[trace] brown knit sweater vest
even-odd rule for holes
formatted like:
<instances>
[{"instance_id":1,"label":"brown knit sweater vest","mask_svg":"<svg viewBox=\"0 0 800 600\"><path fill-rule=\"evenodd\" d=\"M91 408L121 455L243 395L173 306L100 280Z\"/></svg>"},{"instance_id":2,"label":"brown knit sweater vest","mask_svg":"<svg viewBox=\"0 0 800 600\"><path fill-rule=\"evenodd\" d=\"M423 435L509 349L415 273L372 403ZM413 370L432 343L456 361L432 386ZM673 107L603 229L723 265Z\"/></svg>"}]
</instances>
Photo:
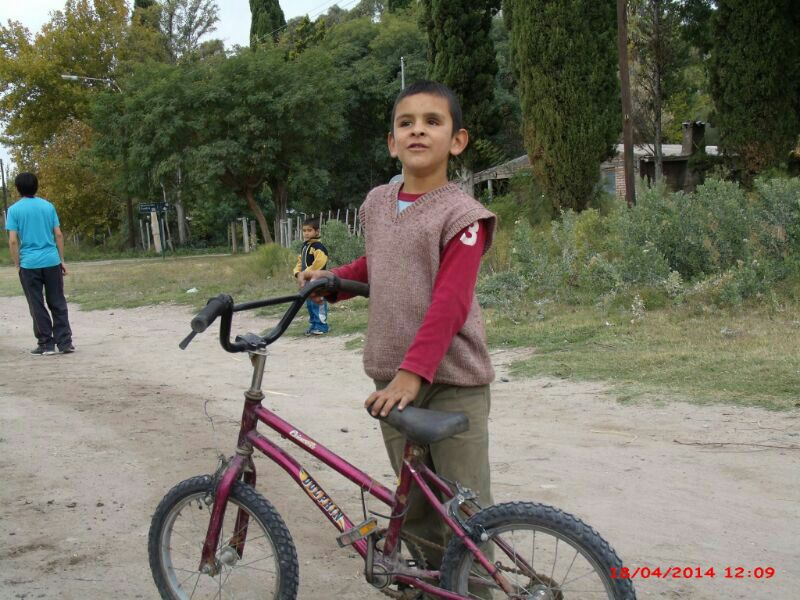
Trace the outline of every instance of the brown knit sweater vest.
<instances>
[{"instance_id":1,"label":"brown knit sweater vest","mask_svg":"<svg viewBox=\"0 0 800 600\"><path fill-rule=\"evenodd\" d=\"M478 220L484 220L488 228L484 252L490 247L496 224L495 216L477 201L451 183L422 196L398 215L397 198L400 184L390 184L377 187L370 192L360 210L360 217L364 225L370 290L367 337L363 359L366 373L375 380L391 380L395 375L424 318L431 301L434 283L438 273L441 254L447 243L463 229ZM494 379L494 373L488 353L484 325L475 296L465 324L454 338L434 377L433 383L467 386L486 385Z\"/></svg>"}]
</instances>

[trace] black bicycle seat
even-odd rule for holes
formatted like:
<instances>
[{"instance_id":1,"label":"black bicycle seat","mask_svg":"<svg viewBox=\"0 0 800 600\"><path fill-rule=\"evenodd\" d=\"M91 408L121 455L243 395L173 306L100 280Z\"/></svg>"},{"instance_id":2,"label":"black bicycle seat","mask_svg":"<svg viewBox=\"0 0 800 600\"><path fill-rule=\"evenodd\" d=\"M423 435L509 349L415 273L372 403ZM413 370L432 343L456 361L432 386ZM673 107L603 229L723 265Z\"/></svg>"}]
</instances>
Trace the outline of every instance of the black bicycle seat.
<instances>
[{"instance_id":1,"label":"black bicycle seat","mask_svg":"<svg viewBox=\"0 0 800 600\"><path fill-rule=\"evenodd\" d=\"M469 420L465 413L457 412L446 412L407 406L400 412L395 406L386 417L374 417L385 422L405 435L408 440L421 445L427 445L438 442L469 430Z\"/></svg>"}]
</instances>

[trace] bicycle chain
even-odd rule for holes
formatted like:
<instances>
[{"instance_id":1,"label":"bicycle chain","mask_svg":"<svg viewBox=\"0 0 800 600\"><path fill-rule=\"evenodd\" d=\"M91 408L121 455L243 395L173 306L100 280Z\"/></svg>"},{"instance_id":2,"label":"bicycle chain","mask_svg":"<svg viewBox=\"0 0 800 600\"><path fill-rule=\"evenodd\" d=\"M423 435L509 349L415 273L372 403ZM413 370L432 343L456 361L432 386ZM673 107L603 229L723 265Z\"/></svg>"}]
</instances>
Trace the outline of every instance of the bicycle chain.
<instances>
[{"instance_id":1,"label":"bicycle chain","mask_svg":"<svg viewBox=\"0 0 800 600\"><path fill-rule=\"evenodd\" d=\"M444 552L445 547L407 532L403 531L400 538L404 541L414 543L416 550L424 560L425 557L420 546L426 546ZM521 569L503 565L501 561L497 561L493 564L498 570L527 577L530 577L530 572ZM413 600L415 596L407 596L406 592L414 592L416 591L412 588L403 592L388 589L380 590L386 595L401 600ZM550 578L534 572L534 580L541 584L551 587L557 584ZM563 598L559 594L558 598Z\"/></svg>"},{"instance_id":2,"label":"bicycle chain","mask_svg":"<svg viewBox=\"0 0 800 600\"><path fill-rule=\"evenodd\" d=\"M409 553L412 557L422 561L423 565L428 562L421 547L423 545L439 549L444 551L444 547L401 530L400 536L400 540L406 543ZM416 600L421 597L422 592L415 588L409 588L402 591L385 588L378 591L389 597L399 600ZM387 530L384 529L378 532L381 536L385 535ZM411 548L413 543L413 547L414 553ZM416 552L416 557L413 556Z\"/></svg>"}]
</instances>

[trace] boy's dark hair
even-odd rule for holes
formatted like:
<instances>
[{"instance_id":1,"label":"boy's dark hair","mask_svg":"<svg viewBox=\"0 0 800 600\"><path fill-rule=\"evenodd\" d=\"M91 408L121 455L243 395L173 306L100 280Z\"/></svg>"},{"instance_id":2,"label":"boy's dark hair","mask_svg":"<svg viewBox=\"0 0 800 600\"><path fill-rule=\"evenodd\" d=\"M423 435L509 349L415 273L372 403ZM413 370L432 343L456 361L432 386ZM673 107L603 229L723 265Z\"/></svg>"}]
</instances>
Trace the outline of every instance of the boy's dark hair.
<instances>
[{"instance_id":1,"label":"boy's dark hair","mask_svg":"<svg viewBox=\"0 0 800 600\"><path fill-rule=\"evenodd\" d=\"M396 98L393 106L391 120L391 131L394 132L394 126L396 110L399 103L406 97L419 94L429 94L445 98L448 102L451 116L453 123L453 135L463 127L463 119L461 105L455 93L447 86L438 82L427 80L418 80L401 91Z\"/></svg>"},{"instance_id":2,"label":"boy's dark hair","mask_svg":"<svg viewBox=\"0 0 800 600\"><path fill-rule=\"evenodd\" d=\"M309 226L318 231L319 231L320 227L319 220L318 218L306 218L303 222L303 226Z\"/></svg>"},{"instance_id":3,"label":"boy's dark hair","mask_svg":"<svg viewBox=\"0 0 800 600\"><path fill-rule=\"evenodd\" d=\"M19 193L23 196L34 196L38 189L38 180L35 174L27 172L24 172L17 175L15 179L15 185Z\"/></svg>"}]
</instances>

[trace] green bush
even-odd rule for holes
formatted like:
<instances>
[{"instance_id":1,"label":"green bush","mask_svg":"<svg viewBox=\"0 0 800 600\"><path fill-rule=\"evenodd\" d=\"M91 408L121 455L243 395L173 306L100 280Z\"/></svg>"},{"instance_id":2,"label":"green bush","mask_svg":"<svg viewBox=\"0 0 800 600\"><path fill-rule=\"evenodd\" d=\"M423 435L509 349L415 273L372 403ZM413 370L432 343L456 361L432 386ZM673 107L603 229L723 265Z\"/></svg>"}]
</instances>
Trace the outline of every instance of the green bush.
<instances>
[{"instance_id":1,"label":"green bush","mask_svg":"<svg viewBox=\"0 0 800 600\"><path fill-rule=\"evenodd\" d=\"M783 277L792 271L796 272L800 258L800 179L796 178L791 179L777 178L769 180L757 180L755 184L756 196L755 216L759 223L758 240L764 259L772 262L777 277Z\"/></svg>"},{"instance_id":2,"label":"green bush","mask_svg":"<svg viewBox=\"0 0 800 600\"><path fill-rule=\"evenodd\" d=\"M330 259L328 266L330 268L347 264L357 259L365 253L365 243L363 237L351 235L347 225L337 220L331 220L324 223L321 228L321 241L327 247Z\"/></svg>"},{"instance_id":3,"label":"green bush","mask_svg":"<svg viewBox=\"0 0 800 600\"><path fill-rule=\"evenodd\" d=\"M260 245L256 252L256 264L259 272L268 277L280 277L285 276L290 277L296 264L298 254L291 249L283 247L276 243Z\"/></svg>"},{"instance_id":4,"label":"green bush","mask_svg":"<svg viewBox=\"0 0 800 600\"><path fill-rule=\"evenodd\" d=\"M519 273L512 271L507 271L486 276L479 281L476 290L476 296L481 306L509 310L519 301L526 289L526 282Z\"/></svg>"},{"instance_id":5,"label":"green bush","mask_svg":"<svg viewBox=\"0 0 800 600\"><path fill-rule=\"evenodd\" d=\"M481 302L491 306L505 306L514 294L502 295L502 286L507 284L512 290L528 288L532 296L571 302L604 301L628 289L647 297L647 306L657 307L670 302L694 301L719 305L735 305L769 291L778 281L800 277L800 180L780 178L756 182L755 192L748 194L735 183L710 179L693 194L671 193L662 188L645 189L639 197L639 204L630 209L618 202L610 205L606 215L596 210L586 210L579 214L567 211L551 223L534 228L524 219L518 219L510 238L510 249L504 249L511 274L505 277L495 268L481 287Z\"/></svg>"}]
</instances>

